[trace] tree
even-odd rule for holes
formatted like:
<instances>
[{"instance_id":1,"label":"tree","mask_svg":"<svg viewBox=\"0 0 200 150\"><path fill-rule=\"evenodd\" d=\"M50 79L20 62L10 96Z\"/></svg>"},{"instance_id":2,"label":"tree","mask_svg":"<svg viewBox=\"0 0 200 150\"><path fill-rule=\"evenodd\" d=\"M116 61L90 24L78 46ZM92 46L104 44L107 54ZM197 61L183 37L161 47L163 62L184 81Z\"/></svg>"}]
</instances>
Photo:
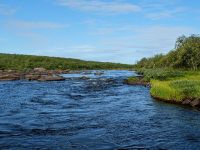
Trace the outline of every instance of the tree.
<instances>
[{"instance_id":1,"label":"tree","mask_svg":"<svg viewBox=\"0 0 200 150\"><path fill-rule=\"evenodd\" d=\"M175 49L176 49L180 48L185 41L187 39L185 35L181 35L183 36L178 37L175 44Z\"/></svg>"}]
</instances>

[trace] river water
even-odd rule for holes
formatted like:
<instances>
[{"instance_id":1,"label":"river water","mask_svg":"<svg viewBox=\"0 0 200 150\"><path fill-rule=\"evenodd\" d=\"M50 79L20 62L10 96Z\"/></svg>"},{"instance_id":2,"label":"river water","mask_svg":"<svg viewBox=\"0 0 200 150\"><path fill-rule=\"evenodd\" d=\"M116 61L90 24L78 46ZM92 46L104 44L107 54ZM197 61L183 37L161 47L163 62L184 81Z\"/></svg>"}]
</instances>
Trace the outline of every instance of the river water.
<instances>
[{"instance_id":1,"label":"river water","mask_svg":"<svg viewBox=\"0 0 200 150\"><path fill-rule=\"evenodd\" d=\"M179 149L199 149L200 145L200 111L194 109L165 103L156 101L150 97L149 88L141 86L131 86L123 84L123 80L129 76L136 74L130 71L104 71L104 74L100 76L94 75L94 71L90 73L85 72L74 74L63 75L68 78L66 81L54 82L18 81L0 82L0 149L11 149L15 150L20 149L90 149ZM82 76L87 76L90 78L78 78Z\"/></svg>"}]
</instances>

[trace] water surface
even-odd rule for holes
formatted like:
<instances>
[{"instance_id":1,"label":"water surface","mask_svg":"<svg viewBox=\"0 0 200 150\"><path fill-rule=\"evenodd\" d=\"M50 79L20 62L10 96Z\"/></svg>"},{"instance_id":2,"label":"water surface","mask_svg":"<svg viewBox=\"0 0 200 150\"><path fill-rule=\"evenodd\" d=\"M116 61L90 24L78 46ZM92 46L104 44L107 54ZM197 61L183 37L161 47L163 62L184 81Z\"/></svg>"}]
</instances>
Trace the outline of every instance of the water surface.
<instances>
[{"instance_id":1,"label":"water surface","mask_svg":"<svg viewBox=\"0 0 200 150\"><path fill-rule=\"evenodd\" d=\"M123 84L123 80L129 76L134 75L134 72L126 71L105 71L102 76L94 75L95 71L90 72L82 72L78 74L63 75L68 78L66 81L55 82L19 81L0 82L0 149L11 149L15 150L20 149L123 149L199 149L200 143L200 111L189 108L159 102L152 99L149 94L149 88L141 86L131 86ZM86 76L82 78L79 77Z\"/></svg>"}]
</instances>

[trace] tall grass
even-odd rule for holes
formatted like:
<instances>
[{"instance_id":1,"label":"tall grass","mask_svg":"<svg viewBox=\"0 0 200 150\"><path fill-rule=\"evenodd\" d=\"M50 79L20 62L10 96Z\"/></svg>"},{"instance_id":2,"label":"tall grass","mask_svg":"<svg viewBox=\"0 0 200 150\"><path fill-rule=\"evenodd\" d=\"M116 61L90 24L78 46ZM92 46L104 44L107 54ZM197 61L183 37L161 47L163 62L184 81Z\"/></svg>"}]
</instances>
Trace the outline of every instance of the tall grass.
<instances>
[{"instance_id":1,"label":"tall grass","mask_svg":"<svg viewBox=\"0 0 200 150\"><path fill-rule=\"evenodd\" d=\"M154 97L166 100L171 100L178 101L182 100L183 97L181 93L174 88L169 85L170 81L164 81L152 80L151 83L151 89L150 91L152 96L154 96Z\"/></svg>"},{"instance_id":2,"label":"tall grass","mask_svg":"<svg viewBox=\"0 0 200 150\"><path fill-rule=\"evenodd\" d=\"M169 69L138 69L137 72L138 72L144 76L144 80L149 81L153 79L160 80L168 80L172 78L179 77L183 76L184 74L184 72L177 70L171 69L167 68Z\"/></svg>"},{"instance_id":3,"label":"tall grass","mask_svg":"<svg viewBox=\"0 0 200 150\"><path fill-rule=\"evenodd\" d=\"M171 100L180 101L186 99L193 99L200 98L200 77L197 72L197 74L195 78L194 77L193 72L192 75L187 75L192 73L188 73L186 76L177 78L171 79L167 81L152 80L151 83L152 86L151 91L152 96L161 98L167 100Z\"/></svg>"},{"instance_id":4,"label":"tall grass","mask_svg":"<svg viewBox=\"0 0 200 150\"><path fill-rule=\"evenodd\" d=\"M140 72L139 73L143 74L143 80L145 80L151 83L151 89L150 91L152 96L158 98L171 101L171 100L179 102L185 99L193 99L200 98L200 72L198 71L185 71L169 69L140 69L136 71Z\"/></svg>"}]
</instances>

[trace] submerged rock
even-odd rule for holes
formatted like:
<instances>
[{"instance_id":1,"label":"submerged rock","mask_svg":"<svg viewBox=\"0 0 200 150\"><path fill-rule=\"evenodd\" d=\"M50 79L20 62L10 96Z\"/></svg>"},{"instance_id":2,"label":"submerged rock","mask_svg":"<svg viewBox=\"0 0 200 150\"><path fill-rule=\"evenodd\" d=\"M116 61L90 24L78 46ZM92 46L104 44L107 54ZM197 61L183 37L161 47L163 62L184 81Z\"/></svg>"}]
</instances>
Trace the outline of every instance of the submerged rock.
<instances>
[{"instance_id":1,"label":"submerged rock","mask_svg":"<svg viewBox=\"0 0 200 150\"><path fill-rule=\"evenodd\" d=\"M90 78L86 76L83 76L78 79L85 80L91 79Z\"/></svg>"},{"instance_id":2,"label":"submerged rock","mask_svg":"<svg viewBox=\"0 0 200 150\"><path fill-rule=\"evenodd\" d=\"M105 73L103 72L95 72L94 75L99 76L103 75Z\"/></svg>"}]
</instances>

